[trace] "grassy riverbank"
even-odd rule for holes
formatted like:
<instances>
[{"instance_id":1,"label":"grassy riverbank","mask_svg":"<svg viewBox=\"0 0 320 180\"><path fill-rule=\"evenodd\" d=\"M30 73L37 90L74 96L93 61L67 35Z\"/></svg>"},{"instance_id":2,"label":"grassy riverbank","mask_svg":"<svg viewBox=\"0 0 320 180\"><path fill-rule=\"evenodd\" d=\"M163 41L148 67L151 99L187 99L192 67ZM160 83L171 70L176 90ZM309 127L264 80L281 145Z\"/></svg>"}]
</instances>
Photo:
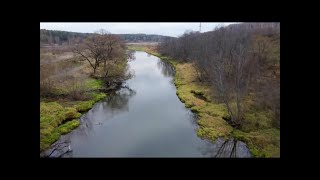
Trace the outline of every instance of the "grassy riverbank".
<instances>
[{"instance_id":1,"label":"grassy riverbank","mask_svg":"<svg viewBox=\"0 0 320 180\"><path fill-rule=\"evenodd\" d=\"M272 121L268 112L263 112L255 110L252 110L245 114L245 119L240 129L233 129L225 120L227 117L227 111L224 104L216 102L212 97L214 97L214 93L208 84L202 83L198 81L195 69L191 63L183 63L164 57L157 53L153 47L139 46L129 46L129 50L144 51L153 55L157 56L163 60L170 62L175 68L176 72L174 84L176 85L178 98L184 103L186 107L191 109L193 112L197 113L199 118L197 122L199 126L197 133L199 137L208 139L214 142L217 137L223 137L227 139L231 137L246 142L251 152L254 157L280 157L280 130L273 127Z\"/></svg>"},{"instance_id":2,"label":"grassy riverbank","mask_svg":"<svg viewBox=\"0 0 320 180\"><path fill-rule=\"evenodd\" d=\"M40 152L50 147L50 145L57 141L62 134L66 134L68 133L80 125L79 119L82 113L86 112L93 107L94 103L106 97L106 94L99 91L103 88L103 80L93 78L89 75L91 71L90 66L87 62L80 61L75 57L74 57L72 52L65 50L61 51L53 50L40 49L40 109Z\"/></svg>"},{"instance_id":3,"label":"grassy riverbank","mask_svg":"<svg viewBox=\"0 0 320 180\"><path fill-rule=\"evenodd\" d=\"M58 140L61 135L68 133L80 125L79 117L80 119L81 114L87 111L93 107L94 103L106 97L106 93L100 93L99 91L102 87L102 81L96 79L88 78L85 80L87 88L87 96L86 100L75 100L68 98L59 98L59 96L52 98L42 98L40 101L40 152L50 147L51 144ZM67 94L68 94L68 89L59 89Z\"/></svg>"}]
</instances>

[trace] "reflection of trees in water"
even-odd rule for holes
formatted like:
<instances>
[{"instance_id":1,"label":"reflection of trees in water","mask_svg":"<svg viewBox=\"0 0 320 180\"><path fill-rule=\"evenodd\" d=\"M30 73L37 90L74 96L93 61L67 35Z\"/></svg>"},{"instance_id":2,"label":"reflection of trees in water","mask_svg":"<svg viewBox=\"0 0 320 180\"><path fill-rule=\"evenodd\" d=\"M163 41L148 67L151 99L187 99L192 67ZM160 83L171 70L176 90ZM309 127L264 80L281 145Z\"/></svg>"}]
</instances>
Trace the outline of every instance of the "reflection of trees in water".
<instances>
[{"instance_id":1,"label":"reflection of trees in water","mask_svg":"<svg viewBox=\"0 0 320 180\"><path fill-rule=\"evenodd\" d=\"M100 125L102 125L101 122L96 120L96 116L97 116L99 117L99 112L101 117L112 117L117 113L130 110L129 109L128 104L130 98L134 96L137 92L133 90L128 87L124 86L120 90L110 93L106 99L105 100L101 102L96 104L94 108L89 112L85 118L87 118L88 119L84 120L86 129L91 130L93 126Z\"/></svg>"},{"instance_id":2,"label":"reflection of trees in water","mask_svg":"<svg viewBox=\"0 0 320 180\"><path fill-rule=\"evenodd\" d=\"M135 52L135 51L130 50L128 51L127 52L127 57L128 61L132 61L136 59Z\"/></svg>"},{"instance_id":3,"label":"reflection of trees in water","mask_svg":"<svg viewBox=\"0 0 320 180\"><path fill-rule=\"evenodd\" d=\"M198 126L197 122L198 118L197 114L196 114L192 112L188 109L187 111L187 115L185 115L189 118L188 119L194 127L197 127Z\"/></svg>"},{"instance_id":4,"label":"reflection of trees in water","mask_svg":"<svg viewBox=\"0 0 320 180\"><path fill-rule=\"evenodd\" d=\"M236 155L236 151L237 141L231 140L223 142L221 146L219 147L218 151L214 157L237 157Z\"/></svg>"},{"instance_id":5,"label":"reflection of trees in water","mask_svg":"<svg viewBox=\"0 0 320 180\"><path fill-rule=\"evenodd\" d=\"M157 63L158 68L161 70L162 74L164 74L166 77L171 76L169 77L174 76L175 71L173 66L169 63L161 60L160 59Z\"/></svg>"},{"instance_id":6,"label":"reflection of trees in water","mask_svg":"<svg viewBox=\"0 0 320 180\"><path fill-rule=\"evenodd\" d=\"M233 140L233 138L232 138L229 140L223 140L222 138L218 138L214 144L207 142L202 148L201 146L201 151L204 156L206 156L218 158L227 158L246 157L250 157L249 155L242 151L238 151L237 148L239 145L239 141Z\"/></svg>"},{"instance_id":7,"label":"reflection of trees in water","mask_svg":"<svg viewBox=\"0 0 320 180\"><path fill-rule=\"evenodd\" d=\"M95 127L103 125L102 124L99 119L98 121L95 117L99 113L103 112L104 113L110 113L111 117L116 113L129 110L128 105L129 99L135 95L136 93L137 92L127 87L123 87L125 88L122 88L118 91L110 94L106 100L102 102L95 104L94 108L93 108L88 112L82 116L80 120L81 124L77 129L66 135L65 135L63 139L61 139L61 142L66 142L66 141L70 142L72 138L83 140L83 137L87 137L88 136L93 132ZM72 156L72 152L70 152L65 155L65 157Z\"/></svg>"},{"instance_id":8,"label":"reflection of trees in water","mask_svg":"<svg viewBox=\"0 0 320 180\"><path fill-rule=\"evenodd\" d=\"M127 111L129 110L128 103L129 99L135 95L136 95L136 91L133 90L127 87L123 87L125 88L121 88L120 90L113 93L107 98L106 102L102 103L103 109L110 109L112 112L113 113L116 111Z\"/></svg>"},{"instance_id":9,"label":"reflection of trees in water","mask_svg":"<svg viewBox=\"0 0 320 180\"><path fill-rule=\"evenodd\" d=\"M89 135L89 132L93 129L94 123L95 122L91 120L89 114L85 114L82 118L81 120L83 121L81 122L82 124L79 129L82 134L87 135ZM89 113L93 113L93 115L96 110L97 109L91 109L93 110Z\"/></svg>"}]
</instances>

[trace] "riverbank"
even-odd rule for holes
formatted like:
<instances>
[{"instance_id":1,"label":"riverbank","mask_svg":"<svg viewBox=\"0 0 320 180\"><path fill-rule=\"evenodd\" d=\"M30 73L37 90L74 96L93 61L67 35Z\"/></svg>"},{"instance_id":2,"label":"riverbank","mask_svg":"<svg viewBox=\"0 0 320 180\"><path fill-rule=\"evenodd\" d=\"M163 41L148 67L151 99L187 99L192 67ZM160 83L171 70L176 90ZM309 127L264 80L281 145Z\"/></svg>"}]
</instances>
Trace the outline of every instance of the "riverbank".
<instances>
[{"instance_id":1,"label":"riverbank","mask_svg":"<svg viewBox=\"0 0 320 180\"><path fill-rule=\"evenodd\" d=\"M226 109L224 104L216 102L212 97L214 97L214 93L208 84L202 83L197 80L196 72L192 64L179 62L160 55L155 49L142 46L129 46L130 50L144 51L171 63L175 68L176 73L174 83L177 90L177 95L187 108L189 108L198 115L198 122L199 128L196 130L199 137L208 139L215 142L218 137L222 137L226 139L233 137L238 140L244 141L248 146L252 155L255 157L280 157L280 130L273 127L271 118L268 113L254 110L249 111L245 116L246 118L244 121L243 126L239 129L235 129L228 124L225 119L228 118Z\"/></svg>"},{"instance_id":2,"label":"riverbank","mask_svg":"<svg viewBox=\"0 0 320 180\"><path fill-rule=\"evenodd\" d=\"M68 98L68 90L64 89L58 89L56 93L63 91L67 96L59 96L57 93L57 96L52 98L41 98L40 101L40 152L50 147L50 145L57 141L61 135L69 133L80 125L79 119L81 115L92 108L94 104L107 96L106 94L99 91L103 88L103 84L102 80L87 77L84 81L85 81L86 91L86 100L73 100L72 98Z\"/></svg>"},{"instance_id":3,"label":"riverbank","mask_svg":"<svg viewBox=\"0 0 320 180\"><path fill-rule=\"evenodd\" d=\"M79 119L81 115L91 109L95 103L103 99L107 96L106 92L109 92L119 88L124 80L131 76L126 74L127 66L127 57L125 49L117 47L119 51L119 59L117 59L116 63L110 62L106 62L107 74L105 71L105 67L97 66L94 71L91 62L85 61L77 55L68 47L61 46L61 47L46 49L40 48L40 153L47 149L58 140L60 136L69 133L80 125Z\"/></svg>"},{"instance_id":4,"label":"riverbank","mask_svg":"<svg viewBox=\"0 0 320 180\"><path fill-rule=\"evenodd\" d=\"M106 94L102 92L103 86L103 81L99 79L93 78L90 74L91 70L90 66L87 62L81 61L76 57L67 49L62 51L53 49L51 50L46 50L40 49L40 152L45 150L58 140L61 135L69 133L80 125L79 119L81 115L93 107L94 103L106 97Z\"/></svg>"}]
</instances>

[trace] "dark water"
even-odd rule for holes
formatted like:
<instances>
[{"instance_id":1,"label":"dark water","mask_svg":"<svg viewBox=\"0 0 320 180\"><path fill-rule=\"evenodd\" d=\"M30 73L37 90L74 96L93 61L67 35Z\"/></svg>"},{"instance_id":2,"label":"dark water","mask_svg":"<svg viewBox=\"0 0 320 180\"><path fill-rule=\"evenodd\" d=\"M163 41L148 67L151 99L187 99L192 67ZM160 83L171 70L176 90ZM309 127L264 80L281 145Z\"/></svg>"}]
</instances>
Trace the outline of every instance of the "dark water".
<instances>
[{"instance_id":1,"label":"dark water","mask_svg":"<svg viewBox=\"0 0 320 180\"><path fill-rule=\"evenodd\" d=\"M220 156L231 156L230 152L235 148L230 147L227 153L222 153L226 146L222 144L224 141L220 139L214 144L208 142L197 137L196 132L196 119L194 114L181 103L176 94L176 89L173 83L174 70L171 65L161 61L156 56L151 56L144 52L135 52L136 59L129 62L130 68L135 73L134 77L126 82L127 88L123 88L111 95L104 101L98 103L87 113L81 117L81 125L77 129L66 135L62 136L57 143L68 144L64 146L65 151L69 149L73 150L63 155L63 157L215 157L220 149ZM242 156L249 156L247 148L243 149Z\"/></svg>"}]
</instances>

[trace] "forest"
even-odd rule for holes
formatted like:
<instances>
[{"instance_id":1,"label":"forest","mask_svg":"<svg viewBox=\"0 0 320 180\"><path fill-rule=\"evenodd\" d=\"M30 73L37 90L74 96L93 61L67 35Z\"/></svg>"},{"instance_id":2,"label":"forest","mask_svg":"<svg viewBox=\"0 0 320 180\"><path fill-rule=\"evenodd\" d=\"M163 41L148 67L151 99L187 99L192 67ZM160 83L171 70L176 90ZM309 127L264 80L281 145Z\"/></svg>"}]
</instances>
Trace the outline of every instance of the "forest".
<instances>
[{"instance_id":1,"label":"forest","mask_svg":"<svg viewBox=\"0 0 320 180\"><path fill-rule=\"evenodd\" d=\"M89 36L94 33L81 33L64 31L52 30L40 29L40 46L49 45L55 45L53 44L59 45L63 45L61 44L67 45L71 44L76 40L81 41ZM145 34L117 34L120 38L126 42L160 42L166 39L173 39L173 37L159 35Z\"/></svg>"},{"instance_id":2,"label":"forest","mask_svg":"<svg viewBox=\"0 0 320 180\"><path fill-rule=\"evenodd\" d=\"M266 138L276 137L280 128L280 23L244 23L220 27L216 27L213 31L202 33L195 31L186 32L178 38L164 41L159 45L158 50L162 56L166 56L177 61L177 62L191 64L197 77L196 83L209 86L210 96L214 102L223 104L227 111L227 116L223 117L231 126L241 131L233 131L241 138L247 141L254 139L250 134L262 132L265 130L271 130L271 136L266 135Z\"/></svg>"}]
</instances>

